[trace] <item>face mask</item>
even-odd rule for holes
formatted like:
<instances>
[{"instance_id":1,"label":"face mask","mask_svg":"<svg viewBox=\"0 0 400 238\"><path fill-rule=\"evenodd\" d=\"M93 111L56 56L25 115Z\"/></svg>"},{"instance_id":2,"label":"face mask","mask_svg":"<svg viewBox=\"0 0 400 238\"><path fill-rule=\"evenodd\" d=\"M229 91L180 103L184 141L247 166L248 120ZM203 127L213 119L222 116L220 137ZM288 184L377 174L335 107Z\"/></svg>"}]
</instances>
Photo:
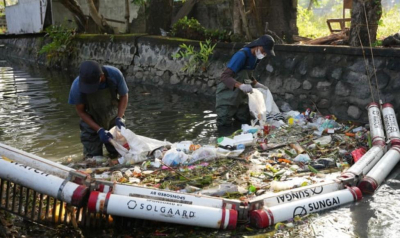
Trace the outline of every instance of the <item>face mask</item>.
<instances>
[{"instance_id":1,"label":"face mask","mask_svg":"<svg viewBox=\"0 0 400 238\"><path fill-rule=\"evenodd\" d=\"M265 55L261 53L260 49L257 49L256 51L256 55L257 59L261 60L262 59L266 56Z\"/></svg>"}]
</instances>

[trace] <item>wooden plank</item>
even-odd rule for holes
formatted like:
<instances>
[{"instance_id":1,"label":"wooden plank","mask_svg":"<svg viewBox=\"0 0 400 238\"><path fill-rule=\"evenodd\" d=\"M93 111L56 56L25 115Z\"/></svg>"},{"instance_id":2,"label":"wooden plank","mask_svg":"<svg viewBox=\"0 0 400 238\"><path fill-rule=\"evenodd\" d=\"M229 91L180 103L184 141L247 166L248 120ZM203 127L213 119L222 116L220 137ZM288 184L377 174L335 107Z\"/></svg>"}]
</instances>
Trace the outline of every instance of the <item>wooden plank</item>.
<instances>
[{"instance_id":1,"label":"wooden plank","mask_svg":"<svg viewBox=\"0 0 400 238\"><path fill-rule=\"evenodd\" d=\"M188 15L191 11L195 5L198 1L199 0L187 0L179 10L175 17L172 19L171 26L175 23L180 19Z\"/></svg>"},{"instance_id":2,"label":"wooden plank","mask_svg":"<svg viewBox=\"0 0 400 238\"><path fill-rule=\"evenodd\" d=\"M323 44L329 42L335 41L340 39L344 39L346 37L346 33L350 30L347 29L339 33L335 34L331 34L331 35L319 38L304 42L304 44L308 44L313 45Z\"/></svg>"}]
</instances>

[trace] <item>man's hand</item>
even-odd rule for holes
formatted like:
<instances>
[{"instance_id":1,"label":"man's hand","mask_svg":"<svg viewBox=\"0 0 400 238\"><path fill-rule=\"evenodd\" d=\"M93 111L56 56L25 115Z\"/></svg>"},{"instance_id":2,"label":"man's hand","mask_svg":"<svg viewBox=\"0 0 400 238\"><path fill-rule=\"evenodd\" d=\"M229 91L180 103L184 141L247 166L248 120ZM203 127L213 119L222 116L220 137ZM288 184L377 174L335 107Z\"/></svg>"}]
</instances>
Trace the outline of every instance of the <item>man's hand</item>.
<instances>
[{"instance_id":1,"label":"man's hand","mask_svg":"<svg viewBox=\"0 0 400 238\"><path fill-rule=\"evenodd\" d=\"M245 93L253 93L253 89L251 85L247 84L241 84L239 87L239 89L243 91Z\"/></svg>"},{"instance_id":2,"label":"man's hand","mask_svg":"<svg viewBox=\"0 0 400 238\"><path fill-rule=\"evenodd\" d=\"M109 143L109 140L112 139L113 139L113 137L111 133L105 130L103 129L105 128L100 128L97 132L99 136L101 141L104 143Z\"/></svg>"},{"instance_id":3,"label":"man's hand","mask_svg":"<svg viewBox=\"0 0 400 238\"><path fill-rule=\"evenodd\" d=\"M115 123L119 130L120 128L121 130L122 125L124 127L126 127L124 123L124 120L122 118L118 117L117 117L115 121Z\"/></svg>"},{"instance_id":4,"label":"man's hand","mask_svg":"<svg viewBox=\"0 0 400 238\"><path fill-rule=\"evenodd\" d=\"M270 89L266 86L258 82L253 86L256 88L261 88L267 90L268 90Z\"/></svg>"},{"instance_id":5,"label":"man's hand","mask_svg":"<svg viewBox=\"0 0 400 238\"><path fill-rule=\"evenodd\" d=\"M267 90L268 90L270 89L266 86L258 82L253 86L256 88L261 88Z\"/></svg>"}]
</instances>

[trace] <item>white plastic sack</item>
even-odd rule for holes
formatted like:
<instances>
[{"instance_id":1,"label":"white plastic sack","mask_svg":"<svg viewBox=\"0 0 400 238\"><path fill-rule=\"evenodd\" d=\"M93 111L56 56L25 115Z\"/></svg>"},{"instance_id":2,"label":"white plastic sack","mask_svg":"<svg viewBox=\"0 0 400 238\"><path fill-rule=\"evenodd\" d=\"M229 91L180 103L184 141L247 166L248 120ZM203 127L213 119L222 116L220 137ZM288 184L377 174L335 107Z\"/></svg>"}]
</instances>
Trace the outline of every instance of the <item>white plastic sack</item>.
<instances>
[{"instance_id":1,"label":"white plastic sack","mask_svg":"<svg viewBox=\"0 0 400 238\"><path fill-rule=\"evenodd\" d=\"M265 121L266 117L266 107L264 97L262 92L257 89L253 89L253 93L249 93L248 95L249 99L248 105L249 103L249 109L251 113L254 117L260 121Z\"/></svg>"},{"instance_id":2,"label":"white plastic sack","mask_svg":"<svg viewBox=\"0 0 400 238\"><path fill-rule=\"evenodd\" d=\"M267 90L260 88L257 89L263 94L266 111L266 115L274 115L278 113L280 113L280 111L278 107L274 101L272 94L270 91L271 90Z\"/></svg>"},{"instance_id":3,"label":"white plastic sack","mask_svg":"<svg viewBox=\"0 0 400 238\"><path fill-rule=\"evenodd\" d=\"M261 88L254 88L252 94L248 94L249 98L249 109L252 115L259 121L261 126L263 126L265 121L266 121L267 115L275 115L279 113L280 113L280 111L274 100L270 90L266 90Z\"/></svg>"},{"instance_id":4,"label":"white plastic sack","mask_svg":"<svg viewBox=\"0 0 400 238\"><path fill-rule=\"evenodd\" d=\"M121 127L121 132L114 126L110 131L114 138L111 142L120 155L124 157L126 164L132 164L144 161L146 158L147 153L148 153L159 147L171 145L171 143L166 141L161 141L154 139L138 135L133 132L125 127ZM129 150L123 146L127 142L129 146Z\"/></svg>"}]
</instances>

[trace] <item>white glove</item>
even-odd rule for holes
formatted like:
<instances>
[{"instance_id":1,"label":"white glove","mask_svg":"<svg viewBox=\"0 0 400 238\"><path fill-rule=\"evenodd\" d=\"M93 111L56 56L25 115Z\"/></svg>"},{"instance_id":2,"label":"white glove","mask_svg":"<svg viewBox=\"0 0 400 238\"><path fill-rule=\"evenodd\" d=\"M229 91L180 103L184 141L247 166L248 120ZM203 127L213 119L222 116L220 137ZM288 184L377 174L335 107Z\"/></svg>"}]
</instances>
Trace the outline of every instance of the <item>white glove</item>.
<instances>
[{"instance_id":1,"label":"white glove","mask_svg":"<svg viewBox=\"0 0 400 238\"><path fill-rule=\"evenodd\" d=\"M239 87L239 89L243 91L245 93L253 93L253 89L251 85L247 84L241 84Z\"/></svg>"},{"instance_id":2,"label":"white glove","mask_svg":"<svg viewBox=\"0 0 400 238\"><path fill-rule=\"evenodd\" d=\"M256 88L261 88L267 90L268 90L270 89L266 86L262 84L257 82L254 86Z\"/></svg>"}]
</instances>

